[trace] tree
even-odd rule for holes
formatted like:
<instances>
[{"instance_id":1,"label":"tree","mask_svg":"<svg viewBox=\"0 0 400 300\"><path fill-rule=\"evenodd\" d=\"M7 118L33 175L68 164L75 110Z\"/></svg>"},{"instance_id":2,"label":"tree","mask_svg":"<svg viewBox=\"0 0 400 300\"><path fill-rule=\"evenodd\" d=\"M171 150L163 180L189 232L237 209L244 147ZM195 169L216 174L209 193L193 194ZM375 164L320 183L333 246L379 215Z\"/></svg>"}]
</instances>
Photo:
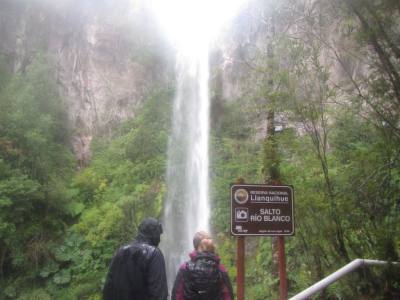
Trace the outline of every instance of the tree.
<instances>
[{"instance_id":1,"label":"tree","mask_svg":"<svg viewBox=\"0 0 400 300\"><path fill-rule=\"evenodd\" d=\"M66 192L66 177L72 173L73 167L73 160L67 143L68 137L68 130L64 108L58 95L56 83L52 76L51 65L43 57L39 57L26 69L26 73L10 74L0 89L0 200L1 205L0 222L1 226L0 241L1 246L0 257L0 263L1 285L6 284L14 275L24 271L26 275L25 279L34 277L35 272L49 260L51 245L63 232L66 221L71 217L70 200Z\"/></svg>"}]
</instances>

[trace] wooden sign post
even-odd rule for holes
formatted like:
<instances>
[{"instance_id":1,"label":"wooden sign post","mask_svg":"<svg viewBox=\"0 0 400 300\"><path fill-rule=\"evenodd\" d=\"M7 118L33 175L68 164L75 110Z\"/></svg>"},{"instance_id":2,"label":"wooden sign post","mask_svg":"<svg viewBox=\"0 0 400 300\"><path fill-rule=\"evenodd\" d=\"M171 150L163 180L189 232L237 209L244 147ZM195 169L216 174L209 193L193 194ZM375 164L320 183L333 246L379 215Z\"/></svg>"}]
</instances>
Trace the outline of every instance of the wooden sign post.
<instances>
[{"instance_id":1,"label":"wooden sign post","mask_svg":"<svg viewBox=\"0 0 400 300\"><path fill-rule=\"evenodd\" d=\"M287 287L286 270L284 236L289 236L294 235L294 199L293 201L294 194L293 187L284 185L268 185L248 184L240 183L231 186L231 231L232 235L238 236L237 243L237 300L244 300L244 293L245 269L244 264L245 240L245 236L278 236L278 242L279 268L280 284L280 300L287 300Z\"/></svg>"},{"instance_id":2,"label":"wooden sign post","mask_svg":"<svg viewBox=\"0 0 400 300\"><path fill-rule=\"evenodd\" d=\"M237 300L244 300L244 290L245 290L244 286L245 282L245 237L243 236L238 236L237 239L237 260L236 264L237 268L237 276L236 280L237 284Z\"/></svg>"},{"instance_id":3,"label":"wooden sign post","mask_svg":"<svg viewBox=\"0 0 400 300\"><path fill-rule=\"evenodd\" d=\"M278 236L278 249L279 265L279 269L280 289L280 300L287 300L287 282L286 267L285 248L284 237L282 236Z\"/></svg>"}]
</instances>

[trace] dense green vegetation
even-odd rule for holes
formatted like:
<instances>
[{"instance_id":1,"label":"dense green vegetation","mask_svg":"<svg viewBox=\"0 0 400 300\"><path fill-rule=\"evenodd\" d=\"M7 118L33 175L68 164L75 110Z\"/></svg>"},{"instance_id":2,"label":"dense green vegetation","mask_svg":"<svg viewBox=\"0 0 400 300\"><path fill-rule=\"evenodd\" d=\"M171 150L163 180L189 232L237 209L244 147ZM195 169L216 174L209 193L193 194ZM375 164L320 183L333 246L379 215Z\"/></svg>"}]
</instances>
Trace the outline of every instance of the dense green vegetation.
<instances>
[{"instance_id":1,"label":"dense green vegetation","mask_svg":"<svg viewBox=\"0 0 400 300\"><path fill-rule=\"evenodd\" d=\"M47 263L57 240L63 238L66 226L77 214L76 207L67 188L68 182L73 174L74 160L68 146L69 131L66 125L65 109L58 94L55 80L48 76L53 71L40 55L23 73L14 76L8 75L4 66L1 73L0 96L0 169L0 272L3 297L16 295L16 287L37 277L43 264Z\"/></svg>"},{"instance_id":2,"label":"dense green vegetation","mask_svg":"<svg viewBox=\"0 0 400 300\"><path fill-rule=\"evenodd\" d=\"M237 66L245 74L242 84L243 92L238 99L225 103L214 89L211 141L211 175L212 225L218 244L218 251L234 282L236 240L229 234L229 185L239 177L254 183L270 182L274 178L295 187L296 236L286 238L289 295L295 294L354 259L363 258L399 261L400 238L400 48L398 39L400 11L397 1L319 0L310 6L298 1L287 0L273 6L262 0L257 10L264 25L247 37L238 50L242 65ZM38 56L23 70L15 74L8 70L4 60L0 60L0 299L99 299L108 263L117 246L133 238L142 217L147 215L160 216L166 189L165 183L166 153L173 91L168 89L153 91L133 119L122 124L111 137L97 137L92 146L93 158L87 167L79 169L68 144L71 135L62 99L58 95L53 64L44 54ZM321 299L393 299L400 294L400 268L392 266L388 268L365 268L346 277L323 292ZM278 281L275 270L271 238L247 238L246 300L278 299ZM257 32L267 33L260 38ZM284 30L290 24L293 30Z\"/></svg>"},{"instance_id":3,"label":"dense green vegetation","mask_svg":"<svg viewBox=\"0 0 400 300\"><path fill-rule=\"evenodd\" d=\"M169 120L169 102L172 96L169 92L156 92L146 103L138 117L122 126L111 141L99 138L93 145L94 159L85 170L75 171L76 163L69 148L69 131L66 127L65 110L57 93L56 83L52 79L51 63L39 57L23 74L11 75L3 72L0 98L1 102L1 160L0 202L1 232L0 238L1 248L1 298L36 299L64 299L99 298L102 284L109 261L117 246L129 240L135 235L138 224L143 217L149 215L160 216L164 191L165 153Z\"/></svg>"},{"instance_id":4,"label":"dense green vegetation","mask_svg":"<svg viewBox=\"0 0 400 300\"><path fill-rule=\"evenodd\" d=\"M396 39L400 29L395 24L400 18L398 4L388 1L317 1L311 6L294 1L287 1L283 4L259 4L259 17L264 20L258 29L265 33L262 38L256 35L249 37L239 50L247 76L248 95L252 96L254 109L247 110L248 118L243 118L243 109L234 117L248 127L246 120L256 120L264 113L264 122L268 125L262 150L253 154L236 176L242 176L249 182L270 182L279 181L294 185L296 193L296 237L287 239L289 293L300 291L354 259L359 257L395 261L399 259L399 223L400 219L399 158L399 106L399 45ZM330 287L319 296L323 299L352 299L364 296L373 299L392 299L399 296L399 269L367 268L350 275ZM248 258L246 299L277 299L278 283L270 239L260 239L249 243L255 255ZM251 149L238 139L241 155ZM238 156L225 164L221 173L227 172ZM254 167L248 163L258 161L259 172L254 177ZM360 72L358 68L361 64L365 69ZM338 34L332 35L334 28ZM231 254L228 261L234 260Z\"/></svg>"}]
</instances>

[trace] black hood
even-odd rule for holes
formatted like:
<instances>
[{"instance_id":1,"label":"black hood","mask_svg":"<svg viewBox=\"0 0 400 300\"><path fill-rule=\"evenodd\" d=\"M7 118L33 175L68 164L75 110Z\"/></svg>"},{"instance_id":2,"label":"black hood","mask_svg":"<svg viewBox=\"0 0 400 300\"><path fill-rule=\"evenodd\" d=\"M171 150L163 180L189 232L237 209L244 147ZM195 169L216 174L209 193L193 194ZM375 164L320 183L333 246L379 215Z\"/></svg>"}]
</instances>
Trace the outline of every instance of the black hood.
<instances>
[{"instance_id":1,"label":"black hood","mask_svg":"<svg viewBox=\"0 0 400 300\"><path fill-rule=\"evenodd\" d=\"M149 217L142 221L142 222L139 226L139 231L138 235L136 239L140 241L148 242L150 244L157 247L160 242L160 237L162 233L163 232L161 223L156 219L154 218Z\"/></svg>"}]
</instances>

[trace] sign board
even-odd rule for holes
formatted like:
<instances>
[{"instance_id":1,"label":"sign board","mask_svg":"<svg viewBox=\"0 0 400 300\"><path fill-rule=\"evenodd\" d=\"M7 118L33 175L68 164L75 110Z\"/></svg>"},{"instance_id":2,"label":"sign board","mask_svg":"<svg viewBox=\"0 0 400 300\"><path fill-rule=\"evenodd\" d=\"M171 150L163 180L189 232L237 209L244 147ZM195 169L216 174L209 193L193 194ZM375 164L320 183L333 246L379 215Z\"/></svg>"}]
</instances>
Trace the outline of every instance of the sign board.
<instances>
[{"instance_id":1,"label":"sign board","mask_svg":"<svg viewBox=\"0 0 400 300\"><path fill-rule=\"evenodd\" d=\"M235 184L231 186L231 233L234 235L244 236L249 235L269 235L273 236L286 235L294 235L294 199L294 191L292 186L281 185L277 186L250 184Z\"/></svg>"}]
</instances>

